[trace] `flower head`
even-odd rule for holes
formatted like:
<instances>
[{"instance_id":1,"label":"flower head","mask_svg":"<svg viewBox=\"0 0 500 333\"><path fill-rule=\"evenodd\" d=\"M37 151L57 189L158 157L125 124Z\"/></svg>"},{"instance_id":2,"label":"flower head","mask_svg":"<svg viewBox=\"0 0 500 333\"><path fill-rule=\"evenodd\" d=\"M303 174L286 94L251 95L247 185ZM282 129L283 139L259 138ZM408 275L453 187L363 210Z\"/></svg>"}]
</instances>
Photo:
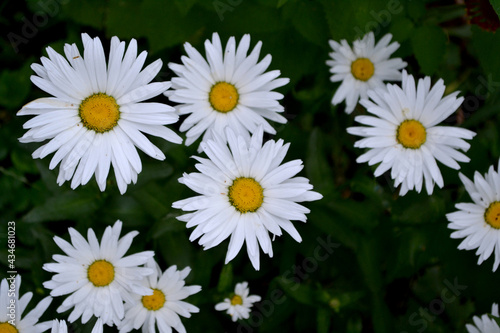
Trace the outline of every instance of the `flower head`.
<instances>
[{"instance_id":1,"label":"flower head","mask_svg":"<svg viewBox=\"0 0 500 333\"><path fill-rule=\"evenodd\" d=\"M387 33L376 45L373 32L369 32L360 40L354 41L352 49L346 40L341 40L340 44L332 40L328 41L333 50L329 55L333 60L327 60L327 64L331 67L329 71L333 74L330 79L333 82L343 81L333 96L332 103L334 106L345 100L346 104L345 112L349 114L353 111L357 103L360 98L367 98L367 93L368 89L383 88L384 86L383 81L397 81L401 80L401 70L408 64L400 58L389 59L391 55L399 48L399 43L395 42L391 43L392 35Z\"/></svg>"},{"instance_id":2,"label":"flower head","mask_svg":"<svg viewBox=\"0 0 500 333\"><path fill-rule=\"evenodd\" d=\"M496 321L488 316L488 314L485 314L480 317L476 316L472 317L475 325L466 324L466 328L469 333L500 333L500 328ZM494 303L492 307L491 315L498 318L499 317L498 304Z\"/></svg>"},{"instance_id":3,"label":"flower head","mask_svg":"<svg viewBox=\"0 0 500 333\"><path fill-rule=\"evenodd\" d=\"M154 135L175 143L181 143L183 139L163 125L175 123L178 119L173 107L159 103L143 103L143 101L160 94L169 88L170 82L150 82L160 70L163 61L157 60L141 71L147 54L145 50L137 57L137 42L133 39L125 53L125 42L121 42L117 37L112 37L108 64L106 61L103 47L98 37L92 39L86 34L82 34L84 49L83 58L75 44L66 44L64 48L66 59L51 48L47 48L48 58L41 57L42 65L33 64L32 68L37 75L30 77L33 83L54 97L38 99L27 104L19 111L17 115L37 115L22 126L29 130L20 138L20 142L39 142L51 140L33 152L33 158L42 158L55 152L48 168L53 169L60 163L57 181L59 185L71 179L71 188L86 184L94 174L101 191L105 190L107 177L112 164L118 187L121 193L125 192L128 184L135 181L143 168L136 147L155 159L164 160L164 154L146 138L143 133Z\"/></svg>"},{"instance_id":4,"label":"flower head","mask_svg":"<svg viewBox=\"0 0 500 333\"><path fill-rule=\"evenodd\" d=\"M460 172L459 176L474 203L459 203L455 205L458 211L446 215L449 221L448 228L455 230L451 235L452 238L465 238L457 248L469 250L477 248L476 255L479 255L478 261L478 265L488 258L494 253L495 259L492 271L496 271L500 263L500 174L491 166L489 170L483 178L477 171L474 175L474 183Z\"/></svg>"},{"instance_id":5,"label":"flower head","mask_svg":"<svg viewBox=\"0 0 500 333\"><path fill-rule=\"evenodd\" d=\"M235 322L239 319L248 319L250 314L251 309L254 303L261 301L261 297L257 295L249 295L248 282L236 283L234 294L229 298L225 298L223 302L216 304L215 309L219 311L224 311L225 309L227 314L231 315L231 319Z\"/></svg>"},{"instance_id":6,"label":"flower head","mask_svg":"<svg viewBox=\"0 0 500 333\"><path fill-rule=\"evenodd\" d=\"M42 267L47 271L56 273L51 280L44 283L44 287L52 290L50 295L55 296L68 295L57 311L64 312L74 307L67 321L72 322L81 317L82 323L86 323L93 315L102 319L102 322L110 326L114 324L117 325L124 316L124 309L123 300L133 300L133 294L146 295L151 295L152 291L141 283L144 277L153 273L152 269L138 266L145 264L155 254L151 251L146 251L123 257L131 245L133 238L139 233L136 231L130 232L120 239L122 221L117 221L114 225L106 227L100 245L93 230L88 230L88 241L73 228L68 228L72 244L58 237L54 237L55 242L67 255L54 255L53 259L58 263L47 263Z\"/></svg>"},{"instance_id":7,"label":"flower head","mask_svg":"<svg viewBox=\"0 0 500 333\"><path fill-rule=\"evenodd\" d=\"M226 131L228 143L214 133L215 139L202 143L203 150L209 158L194 157L199 163L194 166L201 172L186 174L178 180L201 195L172 203L173 207L188 211L196 211L177 218L188 223L187 227L196 227L189 238L192 242L201 236L199 243L206 249L214 247L231 235L226 259L226 264L235 257L246 241L248 255L255 269L259 270L259 245L265 253L272 257L273 253L269 232L276 236L281 236L283 228L299 243L302 239L290 220L306 221L306 215L310 210L296 202L319 200L323 196L313 191L308 179L301 177L294 177L303 167L301 160L295 160L282 164L289 146L282 141L269 140L263 145L263 130L260 126L248 143L243 136L238 136L228 127Z\"/></svg>"},{"instance_id":8,"label":"flower head","mask_svg":"<svg viewBox=\"0 0 500 333\"><path fill-rule=\"evenodd\" d=\"M160 333L172 332L172 328L179 332L186 332L179 315L187 318L191 318L191 313L195 313L199 312L199 308L182 300L200 291L201 287L196 285L190 286L185 286L184 280L191 271L188 266L179 272L176 266L172 266L162 273L157 263L151 258L145 266L154 270L154 273L143 280L143 286L150 288L154 291L153 295L147 296L141 296L135 295L132 302L127 302L125 317L119 327L120 332L129 332L133 329L138 329L142 326L142 332L147 333L156 333L156 325Z\"/></svg>"},{"instance_id":9,"label":"flower head","mask_svg":"<svg viewBox=\"0 0 500 333\"><path fill-rule=\"evenodd\" d=\"M11 333L38 333L47 331L51 326L50 322L37 323L39 319L47 309L52 301L52 297L48 296L41 300L34 309L24 316L23 314L34 293L30 292L26 293L19 299L19 292L21 285L21 275L16 275L15 277L3 278L0 284L0 332ZM14 313L14 317L10 316Z\"/></svg>"},{"instance_id":10,"label":"flower head","mask_svg":"<svg viewBox=\"0 0 500 333\"><path fill-rule=\"evenodd\" d=\"M228 125L236 133L248 139L249 133L253 133L259 125L263 126L265 131L272 134L277 133L266 119L281 123L286 123L286 119L278 113L284 110L277 100L283 99L283 94L271 91L288 83L289 79L280 77L280 70L275 70L264 73L271 62L271 55L267 55L258 63L258 59L262 44L260 40L249 55L250 35L244 35L237 48L234 36L230 38L224 51L218 34L214 33L211 40L205 40L206 59L188 43L184 45L187 55L182 57L182 64L169 63L169 67L179 76L172 79L173 91L164 93L174 102L181 103L177 107L180 114L185 115L189 114L180 127L181 132L187 131L185 144L190 145L204 133L203 142L213 137L211 129L225 138L224 129Z\"/></svg>"},{"instance_id":11,"label":"flower head","mask_svg":"<svg viewBox=\"0 0 500 333\"><path fill-rule=\"evenodd\" d=\"M358 163L368 162L369 166L380 163L375 171L375 176L379 176L391 168L391 178L395 180L395 187L401 184L400 194L404 195L410 190L421 191L424 181L427 192L431 195L435 183L440 187L444 186L443 178L437 164L436 160L453 169L459 169L460 165L456 162L468 162L469 158L458 150L467 151L471 145L463 139L472 139L476 133L466 129L448 126L436 126L454 112L463 101L463 97L457 98L458 91L443 98L445 87L441 79L431 89L430 78L420 79L417 87L413 77L403 71L402 88L396 85L387 84L387 89L380 89L369 91L368 95L371 100L362 99L360 103L374 116L358 116L354 119L359 123L369 126L348 128L347 131L351 134L365 137L355 143L355 147L371 149L357 159Z\"/></svg>"}]
</instances>

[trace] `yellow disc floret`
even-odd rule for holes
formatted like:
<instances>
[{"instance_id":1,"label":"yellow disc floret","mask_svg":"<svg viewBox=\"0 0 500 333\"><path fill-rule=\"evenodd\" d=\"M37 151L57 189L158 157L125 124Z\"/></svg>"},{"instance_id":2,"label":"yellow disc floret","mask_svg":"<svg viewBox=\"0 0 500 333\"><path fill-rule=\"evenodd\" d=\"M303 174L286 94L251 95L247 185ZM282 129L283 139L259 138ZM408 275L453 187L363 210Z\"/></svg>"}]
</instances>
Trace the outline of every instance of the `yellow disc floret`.
<instances>
[{"instance_id":1,"label":"yellow disc floret","mask_svg":"<svg viewBox=\"0 0 500 333\"><path fill-rule=\"evenodd\" d=\"M362 81L366 81L370 79L372 77L374 73L374 66L370 59L366 58L359 58L357 59L351 63L351 72L353 76L357 79Z\"/></svg>"},{"instance_id":2,"label":"yellow disc floret","mask_svg":"<svg viewBox=\"0 0 500 333\"><path fill-rule=\"evenodd\" d=\"M79 115L85 127L96 132L103 133L112 129L117 125L120 115L119 107L114 98L103 93L96 93L83 100L79 107Z\"/></svg>"},{"instance_id":3,"label":"yellow disc floret","mask_svg":"<svg viewBox=\"0 0 500 333\"><path fill-rule=\"evenodd\" d=\"M232 184L229 188L228 192L229 202L241 213L254 212L262 205L264 197L263 193L263 189L259 183L253 178L240 177L235 179Z\"/></svg>"},{"instance_id":4,"label":"yellow disc floret","mask_svg":"<svg viewBox=\"0 0 500 333\"><path fill-rule=\"evenodd\" d=\"M496 202L491 203L487 209L486 210L484 216L486 222L492 227L496 229L500 229L500 202L496 201Z\"/></svg>"},{"instance_id":5,"label":"yellow disc floret","mask_svg":"<svg viewBox=\"0 0 500 333\"><path fill-rule=\"evenodd\" d=\"M399 126L397 130L396 136L397 142L401 144L404 148L416 149L420 148L421 145L425 143L426 139L426 129L419 121L411 119L403 121Z\"/></svg>"},{"instance_id":6,"label":"yellow disc floret","mask_svg":"<svg viewBox=\"0 0 500 333\"><path fill-rule=\"evenodd\" d=\"M231 305L235 306L236 305L242 305L243 303L242 297L238 295L234 295L231 299Z\"/></svg>"},{"instance_id":7,"label":"yellow disc floret","mask_svg":"<svg viewBox=\"0 0 500 333\"><path fill-rule=\"evenodd\" d=\"M153 289L153 295L145 296L142 297L142 303L145 308L151 311L156 311L162 308L166 300L164 293L160 290L156 289Z\"/></svg>"},{"instance_id":8,"label":"yellow disc floret","mask_svg":"<svg viewBox=\"0 0 500 333\"><path fill-rule=\"evenodd\" d=\"M237 104L239 99L239 95L237 90L234 85L226 82L219 82L213 85L209 94L209 101L213 109L219 112L225 113L231 111L235 108Z\"/></svg>"},{"instance_id":9,"label":"yellow disc floret","mask_svg":"<svg viewBox=\"0 0 500 333\"><path fill-rule=\"evenodd\" d=\"M0 324L0 333L18 333L18 331L15 326L7 322L3 322L1 323Z\"/></svg>"},{"instance_id":10,"label":"yellow disc floret","mask_svg":"<svg viewBox=\"0 0 500 333\"><path fill-rule=\"evenodd\" d=\"M97 287L103 287L109 285L114 279L115 272L112 264L105 260L96 260L89 266L87 271L88 279L91 282Z\"/></svg>"}]
</instances>

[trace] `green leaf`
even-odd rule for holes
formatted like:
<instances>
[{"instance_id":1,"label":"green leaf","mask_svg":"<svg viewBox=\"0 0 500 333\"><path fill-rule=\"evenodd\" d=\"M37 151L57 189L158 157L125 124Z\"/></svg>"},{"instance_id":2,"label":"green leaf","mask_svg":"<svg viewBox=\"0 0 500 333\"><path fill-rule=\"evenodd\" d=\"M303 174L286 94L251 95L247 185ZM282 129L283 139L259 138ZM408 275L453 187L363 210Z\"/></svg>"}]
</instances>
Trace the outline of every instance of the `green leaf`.
<instances>
[{"instance_id":1,"label":"green leaf","mask_svg":"<svg viewBox=\"0 0 500 333\"><path fill-rule=\"evenodd\" d=\"M500 18L500 0L490 0L490 3L493 8L495 11L498 17L499 16Z\"/></svg>"},{"instance_id":2,"label":"green leaf","mask_svg":"<svg viewBox=\"0 0 500 333\"><path fill-rule=\"evenodd\" d=\"M227 263L229 264L223 266L220 274L219 281L217 287L217 291L220 293L230 290L232 288L233 274L233 268L231 263Z\"/></svg>"},{"instance_id":3,"label":"green leaf","mask_svg":"<svg viewBox=\"0 0 500 333\"><path fill-rule=\"evenodd\" d=\"M485 31L474 25L472 29L473 34L472 45L477 55L478 60L485 74L491 75L494 82L500 82L500 63L498 60L498 54L500 54L500 34Z\"/></svg>"},{"instance_id":4,"label":"green leaf","mask_svg":"<svg viewBox=\"0 0 500 333\"><path fill-rule=\"evenodd\" d=\"M415 0L413 1L408 1L406 4L406 10L408 14L408 16L414 20L414 21L418 21L425 13L426 9L424 1L420 0Z\"/></svg>"},{"instance_id":5,"label":"green leaf","mask_svg":"<svg viewBox=\"0 0 500 333\"><path fill-rule=\"evenodd\" d=\"M447 37L441 28L436 26L423 26L416 29L412 38L412 45L414 53L423 73L430 76L434 74L443 61L446 48Z\"/></svg>"},{"instance_id":6,"label":"green leaf","mask_svg":"<svg viewBox=\"0 0 500 333\"><path fill-rule=\"evenodd\" d=\"M98 29L102 29L107 12L108 9L106 1L96 0L88 0L86 1L65 1L65 4L61 6L64 15L77 23L90 26Z\"/></svg>"},{"instance_id":7,"label":"green leaf","mask_svg":"<svg viewBox=\"0 0 500 333\"><path fill-rule=\"evenodd\" d=\"M290 17L295 28L305 39L324 48L328 47L328 25L324 16L322 6L316 2L312 1L307 3L299 2L291 3L285 7L284 6L283 12L285 16Z\"/></svg>"},{"instance_id":8,"label":"green leaf","mask_svg":"<svg viewBox=\"0 0 500 333\"><path fill-rule=\"evenodd\" d=\"M4 106L11 109L20 109L25 101L30 91L31 87L30 76L32 72L30 68L30 59L22 67L16 70L3 70L0 76L0 105Z\"/></svg>"},{"instance_id":9,"label":"green leaf","mask_svg":"<svg viewBox=\"0 0 500 333\"><path fill-rule=\"evenodd\" d=\"M402 42L406 40L410 37L413 32L414 28L414 25L412 21L405 17L396 17L393 21L390 27L390 33L392 33L393 37L394 40L397 41Z\"/></svg>"},{"instance_id":10,"label":"green leaf","mask_svg":"<svg viewBox=\"0 0 500 333\"><path fill-rule=\"evenodd\" d=\"M73 191L61 193L59 196L51 197L43 204L35 207L24 216L23 220L27 222L36 222L53 221L77 219L82 216L87 216L96 210L99 206L99 200L97 196L93 194L79 194Z\"/></svg>"},{"instance_id":11,"label":"green leaf","mask_svg":"<svg viewBox=\"0 0 500 333\"><path fill-rule=\"evenodd\" d=\"M322 308L318 308L316 317L317 319L317 332L320 333L326 333L330 332L331 311L330 309L324 308L320 307Z\"/></svg>"}]
</instances>

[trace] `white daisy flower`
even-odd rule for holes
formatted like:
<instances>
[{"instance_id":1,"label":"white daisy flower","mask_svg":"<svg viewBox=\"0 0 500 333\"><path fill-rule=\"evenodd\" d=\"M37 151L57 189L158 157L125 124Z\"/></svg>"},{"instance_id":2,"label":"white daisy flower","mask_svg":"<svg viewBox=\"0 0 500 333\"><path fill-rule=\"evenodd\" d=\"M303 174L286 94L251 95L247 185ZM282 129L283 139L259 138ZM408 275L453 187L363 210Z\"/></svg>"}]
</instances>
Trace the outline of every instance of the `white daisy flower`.
<instances>
[{"instance_id":1,"label":"white daisy flower","mask_svg":"<svg viewBox=\"0 0 500 333\"><path fill-rule=\"evenodd\" d=\"M248 282L236 283L234 294L231 298L225 298L223 302L216 304L215 309L219 311L223 311L227 310L226 313L230 315L233 322L237 321L239 319L248 319L250 315L251 309L254 303L261 301L261 297L257 295L249 295Z\"/></svg>"},{"instance_id":2,"label":"white daisy flower","mask_svg":"<svg viewBox=\"0 0 500 333\"><path fill-rule=\"evenodd\" d=\"M20 298L21 276L17 274L14 278L11 274L10 278L3 278L0 284L0 332L4 333L38 333L47 331L51 326L50 321L37 323L39 319L47 309L52 301L52 297L48 296L41 300L34 309L24 316L22 315L34 293L30 292L26 293Z\"/></svg>"},{"instance_id":3,"label":"white daisy flower","mask_svg":"<svg viewBox=\"0 0 500 333\"><path fill-rule=\"evenodd\" d=\"M477 248L476 255L479 255L478 262L478 266L487 259L494 253L495 259L492 271L496 271L500 263L500 177L499 173L494 171L494 167L492 165L484 178L477 172L474 175L474 183L461 173L458 174L474 203L459 203L454 206L460 210L446 215L449 221L448 228L455 230L451 235L452 239L465 238L457 248L469 250Z\"/></svg>"},{"instance_id":4,"label":"white daisy flower","mask_svg":"<svg viewBox=\"0 0 500 333\"><path fill-rule=\"evenodd\" d=\"M37 142L51 140L33 153L33 158L42 158L55 152L48 168L53 169L60 163L59 173L57 181L59 185L71 179L71 185L73 189L88 182L94 173L101 191L105 191L107 175L112 164L119 191L123 194L130 183L135 182L143 167L136 147L155 159L162 160L166 157L143 133L154 135L175 143L181 143L182 139L175 133L163 125L175 123L179 117L171 106L159 103L141 103L146 100L162 93L169 88L170 82L150 82L160 70L163 62L159 59L140 71L148 53L144 51L137 57L137 43L133 38L125 53L125 42L121 42L117 37L112 37L108 65L100 38L91 39L87 34L82 34L84 49L83 58L75 44L66 44L64 49L67 60L50 47L46 48L49 58L41 57L42 65L33 64L32 68L37 75L31 77L32 83L55 97L38 99L26 104L17 115L38 115L24 124L23 128L30 129L19 140L23 142Z\"/></svg>"},{"instance_id":5,"label":"white daisy flower","mask_svg":"<svg viewBox=\"0 0 500 333\"><path fill-rule=\"evenodd\" d=\"M283 95L271 90L289 83L289 78L278 78L281 71L275 70L264 73L271 62L271 55L266 55L259 63L258 60L262 44L260 40L247 57L250 44L250 35L244 35L237 48L234 36L230 38L224 51L218 33L213 33L212 42L205 40L205 47L207 60L194 48L188 43L183 44L188 55L181 58L183 65L169 62L169 67L179 76L172 79L173 91L164 93L173 101L181 104L176 107L179 113L183 115L189 114L180 127L181 132L187 131L185 144L190 145L204 133L203 142L212 137L210 129L214 129L219 135L224 136L224 129L227 125L232 128L234 132L248 139L258 126L262 125L267 133L275 134L276 132L266 119L281 123L286 123L286 119L278 113L285 111L278 101L282 99Z\"/></svg>"},{"instance_id":6,"label":"white daisy flower","mask_svg":"<svg viewBox=\"0 0 500 333\"><path fill-rule=\"evenodd\" d=\"M500 328L496 321L488 316L488 314L485 314L480 317L476 316L472 317L475 325L466 324L466 326L468 333L500 333ZM492 310L491 315L498 318L499 317L498 304L494 303L492 306Z\"/></svg>"},{"instance_id":7,"label":"white daisy flower","mask_svg":"<svg viewBox=\"0 0 500 333\"><path fill-rule=\"evenodd\" d=\"M87 236L88 241L72 227L68 229L72 244L58 237L54 237L55 242L67 255L54 255L53 258L57 263L44 264L43 268L47 271L56 273L51 280L44 283L44 287L52 290L50 295L55 296L68 295L57 311L64 312L74 307L67 321L72 322L81 317L82 323L86 323L93 315L102 319L102 322L110 326L117 325L124 316L124 300L129 301L133 300L133 294L146 295L152 295L152 289L142 286L142 281L144 277L153 273L152 269L138 266L145 264L155 253L151 251L145 251L124 257L131 244L133 239L139 232L133 231L120 238L122 222L118 220L114 225L106 227L100 245L93 230L89 228Z\"/></svg>"},{"instance_id":8,"label":"white daisy flower","mask_svg":"<svg viewBox=\"0 0 500 333\"><path fill-rule=\"evenodd\" d=\"M189 296L199 292L202 287L197 285L190 286L186 286L184 281L192 269L187 267L178 272L176 265L172 266L162 273L160 268L154 260L151 258L145 266L154 270L154 273L143 280L143 286L150 288L154 291L153 295L141 297L135 294L133 302L126 303L126 310L125 317L119 327L119 332L129 332L133 329L138 329L142 327L142 333L155 333L157 326L160 333L170 333L174 328L177 332L184 333L187 331L181 321L179 315L187 318L191 318L191 313L199 313L199 308L182 300Z\"/></svg>"},{"instance_id":9,"label":"white daisy flower","mask_svg":"<svg viewBox=\"0 0 500 333\"><path fill-rule=\"evenodd\" d=\"M290 220L306 221L306 214L310 211L296 202L319 200L322 196L318 193L311 191L313 187L305 177L293 177L303 169L302 160L294 160L281 165L289 146L282 141L269 140L262 146L263 130L260 126L248 143L243 136L238 136L228 127L226 131L229 147L224 139L213 133L215 139L200 143L208 158L193 157L201 163L194 165L201 173L184 174L179 181L201 195L175 202L172 206L183 210L196 212L183 215L177 219L187 222L187 228L196 226L190 237L191 242L201 236L199 243L205 250L214 247L231 235L229 246L225 262L227 263L235 257L246 241L248 255L255 269L259 270L259 243L264 253L272 257L273 253L269 232L276 236L282 236L281 227L300 243L301 237Z\"/></svg>"},{"instance_id":10,"label":"white daisy flower","mask_svg":"<svg viewBox=\"0 0 500 333\"><path fill-rule=\"evenodd\" d=\"M457 98L458 92L454 92L443 98L445 87L441 79L431 88L430 78L420 79L416 88L414 77L403 71L402 88L392 84L387 84L387 89L369 90L368 95L371 100L363 99L359 102L374 116L358 116L354 119L366 127L353 127L346 129L350 134L366 137L354 143L357 148L371 148L356 160L359 164L367 161L369 165L380 163L375 172L376 178L391 168L391 176L395 181L395 187L401 184L400 195L405 195L410 189L420 192L424 181L428 195L432 194L435 182L441 189L444 185L443 179L436 160L453 169L459 169L460 165L456 162L467 162L471 160L457 149L467 151L471 145L463 139L472 139L476 133L466 129L448 126L436 126L454 112L462 103L463 97Z\"/></svg>"},{"instance_id":11,"label":"white daisy flower","mask_svg":"<svg viewBox=\"0 0 500 333\"><path fill-rule=\"evenodd\" d=\"M360 98L367 98L367 92L369 89L384 88L383 82L388 80L397 81L401 81L401 74L400 70L406 67L407 63L400 58L389 59L391 55L399 48L400 44L397 42L390 43L393 35L387 34L375 45L374 32L369 32L360 40L354 41L352 50L346 40L341 40L340 44L330 39L329 43L334 52L328 53L333 60L327 60L327 65L331 66L330 71L333 75L329 78L333 82L343 81L333 96L332 103L334 106L345 100L346 104L345 112L349 114L353 111L357 103Z\"/></svg>"},{"instance_id":12,"label":"white daisy flower","mask_svg":"<svg viewBox=\"0 0 500 333\"><path fill-rule=\"evenodd\" d=\"M67 323L63 320L59 321L55 319L54 318L52 326L51 333L68 333ZM103 326L102 321L99 317L91 332L92 333L103 333Z\"/></svg>"}]
</instances>

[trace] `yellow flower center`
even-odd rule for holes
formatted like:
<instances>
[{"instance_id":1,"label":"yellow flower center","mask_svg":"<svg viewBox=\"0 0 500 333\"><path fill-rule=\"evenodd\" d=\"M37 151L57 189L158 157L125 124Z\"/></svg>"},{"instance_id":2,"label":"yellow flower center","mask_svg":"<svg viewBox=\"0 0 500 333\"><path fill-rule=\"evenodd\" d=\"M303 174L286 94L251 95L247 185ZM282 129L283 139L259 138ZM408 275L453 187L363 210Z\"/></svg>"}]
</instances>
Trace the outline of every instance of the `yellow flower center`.
<instances>
[{"instance_id":1,"label":"yellow flower center","mask_svg":"<svg viewBox=\"0 0 500 333\"><path fill-rule=\"evenodd\" d=\"M18 331L15 326L7 322L3 322L1 323L0 324L0 333L18 333Z\"/></svg>"},{"instance_id":2,"label":"yellow flower center","mask_svg":"<svg viewBox=\"0 0 500 333\"><path fill-rule=\"evenodd\" d=\"M236 305L242 305L243 303L242 297L238 295L234 295L231 299L231 305L235 306Z\"/></svg>"},{"instance_id":3,"label":"yellow flower center","mask_svg":"<svg viewBox=\"0 0 500 333\"><path fill-rule=\"evenodd\" d=\"M97 287L101 287L109 285L114 279L115 272L114 271L114 266L106 260L97 260L90 265L87 272L88 276L88 280L93 283Z\"/></svg>"},{"instance_id":4,"label":"yellow flower center","mask_svg":"<svg viewBox=\"0 0 500 333\"><path fill-rule=\"evenodd\" d=\"M214 110L224 113L231 111L235 108L237 104L239 99L239 95L237 90L234 85L226 82L219 82L213 85L209 94L209 101Z\"/></svg>"},{"instance_id":5,"label":"yellow flower center","mask_svg":"<svg viewBox=\"0 0 500 333\"><path fill-rule=\"evenodd\" d=\"M366 81L368 80L373 76L374 72L374 66L372 62L367 58L359 58L357 59L351 63L351 71L353 76L357 79L362 81Z\"/></svg>"},{"instance_id":6,"label":"yellow flower center","mask_svg":"<svg viewBox=\"0 0 500 333\"><path fill-rule=\"evenodd\" d=\"M230 203L241 213L254 212L262 205L264 197L263 194L263 190L260 184L252 178L241 177L234 180L228 191L228 195Z\"/></svg>"},{"instance_id":7,"label":"yellow flower center","mask_svg":"<svg viewBox=\"0 0 500 333\"><path fill-rule=\"evenodd\" d=\"M120 115L119 107L114 98L103 93L96 93L83 100L79 107L79 115L85 127L96 132L103 133L109 131L117 125Z\"/></svg>"},{"instance_id":8,"label":"yellow flower center","mask_svg":"<svg viewBox=\"0 0 500 333\"><path fill-rule=\"evenodd\" d=\"M496 201L496 202L491 203L489 207L486 210L484 216L486 222L492 227L496 229L500 229L500 202Z\"/></svg>"},{"instance_id":9,"label":"yellow flower center","mask_svg":"<svg viewBox=\"0 0 500 333\"><path fill-rule=\"evenodd\" d=\"M155 311L161 309L163 306L166 300L165 296L163 292L157 289L153 289L153 295L147 296L143 296L142 299L142 303L145 308L151 311Z\"/></svg>"},{"instance_id":10,"label":"yellow flower center","mask_svg":"<svg viewBox=\"0 0 500 333\"><path fill-rule=\"evenodd\" d=\"M406 120L399 125L396 136L397 142L404 146L406 148L414 149L418 149L421 145L425 143L426 139L426 129L419 121L411 119L413 120Z\"/></svg>"}]
</instances>

